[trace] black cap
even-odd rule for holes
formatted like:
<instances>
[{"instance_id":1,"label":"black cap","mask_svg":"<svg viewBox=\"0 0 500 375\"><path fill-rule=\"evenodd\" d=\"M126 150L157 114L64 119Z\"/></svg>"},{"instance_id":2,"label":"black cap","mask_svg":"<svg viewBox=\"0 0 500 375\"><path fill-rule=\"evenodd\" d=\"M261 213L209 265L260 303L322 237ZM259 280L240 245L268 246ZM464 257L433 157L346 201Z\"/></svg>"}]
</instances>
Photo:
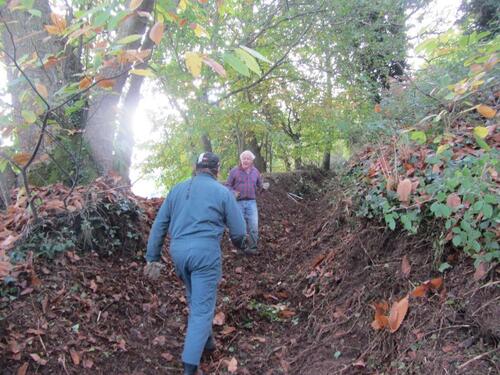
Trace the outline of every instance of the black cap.
<instances>
[{"instance_id":1,"label":"black cap","mask_svg":"<svg viewBox=\"0 0 500 375\"><path fill-rule=\"evenodd\" d=\"M201 154L200 154L196 163L196 168L198 169L203 168L216 169L220 166L220 161L219 157L215 154L211 152L205 152Z\"/></svg>"}]
</instances>

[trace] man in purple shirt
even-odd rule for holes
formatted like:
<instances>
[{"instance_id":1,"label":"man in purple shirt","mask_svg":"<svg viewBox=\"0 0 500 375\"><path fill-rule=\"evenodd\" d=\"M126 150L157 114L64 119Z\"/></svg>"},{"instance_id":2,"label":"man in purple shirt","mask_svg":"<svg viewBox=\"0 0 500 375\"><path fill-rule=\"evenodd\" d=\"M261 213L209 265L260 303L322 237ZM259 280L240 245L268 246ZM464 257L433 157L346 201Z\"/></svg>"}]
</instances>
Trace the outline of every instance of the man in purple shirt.
<instances>
[{"instance_id":1,"label":"man in purple shirt","mask_svg":"<svg viewBox=\"0 0 500 375\"><path fill-rule=\"evenodd\" d=\"M247 150L241 153L239 166L233 168L230 172L226 184L235 194L239 205L247 225L249 237L248 248L244 251L248 254L257 254L258 250L257 246L258 238L258 212L256 200L257 193L261 191L263 186L261 177L257 168L253 166L255 156L251 151Z\"/></svg>"}]
</instances>

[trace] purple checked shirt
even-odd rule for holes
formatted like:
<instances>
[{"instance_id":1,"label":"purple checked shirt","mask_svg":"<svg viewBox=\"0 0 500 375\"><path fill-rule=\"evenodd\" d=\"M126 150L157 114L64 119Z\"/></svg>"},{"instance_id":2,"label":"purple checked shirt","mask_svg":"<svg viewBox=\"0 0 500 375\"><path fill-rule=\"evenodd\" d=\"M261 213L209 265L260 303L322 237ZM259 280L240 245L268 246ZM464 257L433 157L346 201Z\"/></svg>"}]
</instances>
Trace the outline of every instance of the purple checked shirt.
<instances>
[{"instance_id":1,"label":"purple checked shirt","mask_svg":"<svg viewBox=\"0 0 500 375\"><path fill-rule=\"evenodd\" d=\"M230 171L226 184L229 188L235 191L239 192L238 200L252 200L256 199L257 188L258 189L262 188L262 182L260 174L258 170L254 166L247 172L239 166L235 167Z\"/></svg>"}]
</instances>

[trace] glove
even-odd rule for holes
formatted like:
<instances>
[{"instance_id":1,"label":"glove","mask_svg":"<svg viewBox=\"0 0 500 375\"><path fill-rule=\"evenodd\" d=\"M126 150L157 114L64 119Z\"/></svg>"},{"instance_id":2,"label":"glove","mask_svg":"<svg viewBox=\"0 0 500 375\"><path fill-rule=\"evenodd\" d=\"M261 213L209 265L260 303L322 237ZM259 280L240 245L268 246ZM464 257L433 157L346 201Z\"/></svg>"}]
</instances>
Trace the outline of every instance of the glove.
<instances>
[{"instance_id":1,"label":"glove","mask_svg":"<svg viewBox=\"0 0 500 375\"><path fill-rule=\"evenodd\" d=\"M244 237L235 238L231 238L231 241L234 246L241 250L245 250L247 246L247 241L246 236L242 236Z\"/></svg>"},{"instance_id":2,"label":"glove","mask_svg":"<svg viewBox=\"0 0 500 375\"><path fill-rule=\"evenodd\" d=\"M144 276L145 276L152 281L155 281L159 279L161 272L161 271L164 267L164 265L159 262L148 262L146 266L144 268Z\"/></svg>"}]
</instances>

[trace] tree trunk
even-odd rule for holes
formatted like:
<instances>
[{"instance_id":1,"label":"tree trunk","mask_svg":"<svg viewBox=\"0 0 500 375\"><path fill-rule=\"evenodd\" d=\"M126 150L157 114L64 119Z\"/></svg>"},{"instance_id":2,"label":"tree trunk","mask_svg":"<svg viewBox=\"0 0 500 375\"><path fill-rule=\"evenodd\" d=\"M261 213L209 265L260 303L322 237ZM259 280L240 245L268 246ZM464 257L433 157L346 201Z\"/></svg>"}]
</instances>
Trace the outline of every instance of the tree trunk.
<instances>
[{"instance_id":1,"label":"tree trunk","mask_svg":"<svg viewBox=\"0 0 500 375\"><path fill-rule=\"evenodd\" d=\"M262 156L261 151L261 147L258 143L256 138L254 134L252 134L249 141L248 146L248 148L255 156L254 164L257 169L261 172L266 172L267 170L266 162Z\"/></svg>"},{"instance_id":2,"label":"tree trunk","mask_svg":"<svg viewBox=\"0 0 500 375\"><path fill-rule=\"evenodd\" d=\"M11 189L15 186L16 180L16 175L8 165L7 168L2 172L0 172L0 209L5 209L11 202Z\"/></svg>"},{"instance_id":3,"label":"tree trunk","mask_svg":"<svg viewBox=\"0 0 500 375\"><path fill-rule=\"evenodd\" d=\"M211 140L208 134L203 134L201 138L204 152L213 152Z\"/></svg>"},{"instance_id":4,"label":"tree trunk","mask_svg":"<svg viewBox=\"0 0 500 375\"><path fill-rule=\"evenodd\" d=\"M21 10L11 11L7 6L0 10L0 17L5 23L2 28L2 40L6 53L2 54L7 67L8 90L11 95L11 101L13 109L13 126L17 142L18 151L25 153L32 153L40 136L40 130L36 123L28 125L22 115L22 111L36 112L41 109L36 107L39 98L32 86L36 87L41 95L40 86L47 90L45 100L52 105L54 93L81 71L81 65L77 55L69 45L65 46L65 40L47 34L43 26L52 23L50 16L52 11L48 0L35 0L33 7L41 12L41 17L33 16L27 12ZM16 184L15 173L11 170L0 175L2 193L9 191ZM57 56L57 62L55 66L49 67L41 66L38 62L46 60L50 56ZM67 122L65 118L57 117L56 121L62 126ZM37 63L29 64L21 64L22 59L27 60L33 59ZM25 77L15 65L16 62L22 67ZM49 146L43 142L40 150ZM41 151L36 155L35 160L39 158L42 152ZM60 51L65 51L61 56Z\"/></svg>"},{"instance_id":5,"label":"tree trunk","mask_svg":"<svg viewBox=\"0 0 500 375\"><path fill-rule=\"evenodd\" d=\"M105 174L114 169L114 142L117 129L117 111L120 97L126 83L130 64L123 64L119 66L104 69L103 77L110 77L122 74L116 79L112 90L96 96L90 104L89 116L84 135L89 145L92 156L101 174ZM148 20L135 14L124 22L118 33L117 39L134 34L144 34ZM123 142L125 150L121 150L127 159L124 161L123 172L128 172L127 164L130 165L131 151L133 140L131 125L132 118L128 118L120 132L120 142ZM129 100L132 106L128 110L134 112L138 101L142 80L133 80L130 87L132 91ZM137 11L148 12L152 11L154 0L144 0ZM127 48L136 49L140 47L140 41L129 44Z\"/></svg>"},{"instance_id":6,"label":"tree trunk","mask_svg":"<svg viewBox=\"0 0 500 375\"><path fill-rule=\"evenodd\" d=\"M141 88L145 77L138 75L131 75L129 81L129 87L124 99L122 107L120 111L120 117L117 135L115 145L114 167L126 182L130 184L129 174L132 161L132 157L135 140L134 141L133 123L136 110L141 98ZM147 36L140 50L146 50L153 47L153 42ZM136 68L141 69L147 68L147 60L143 63L139 64Z\"/></svg>"}]
</instances>

